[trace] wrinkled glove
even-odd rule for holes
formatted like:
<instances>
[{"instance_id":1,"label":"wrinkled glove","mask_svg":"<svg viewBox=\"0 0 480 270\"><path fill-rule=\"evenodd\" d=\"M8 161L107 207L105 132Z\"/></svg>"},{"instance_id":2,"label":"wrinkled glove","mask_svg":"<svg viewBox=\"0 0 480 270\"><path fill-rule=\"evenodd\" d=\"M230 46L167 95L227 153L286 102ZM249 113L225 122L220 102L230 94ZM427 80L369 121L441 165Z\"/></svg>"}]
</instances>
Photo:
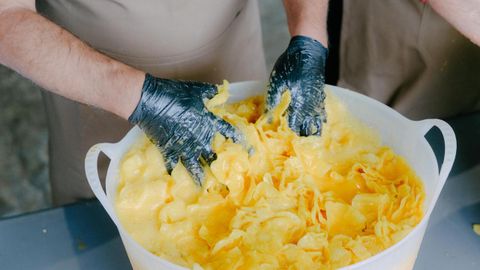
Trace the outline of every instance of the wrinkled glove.
<instances>
[{"instance_id":1,"label":"wrinkled glove","mask_svg":"<svg viewBox=\"0 0 480 270\"><path fill-rule=\"evenodd\" d=\"M324 83L325 66L328 50L318 41L305 36L293 36L287 49L279 58L276 62L270 77L269 85L266 102L266 111L270 111L278 105L284 92L288 90L291 94L291 101L287 111L287 115L289 127L296 133L301 136L321 135L322 125L326 122Z\"/></svg>"},{"instance_id":2,"label":"wrinkled glove","mask_svg":"<svg viewBox=\"0 0 480 270\"><path fill-rule=\"evenodd\" d=\"M171 173L176 164L180 160L198 185L202 185L204 174L202 165L209 164L217 158L212 149L212 140L217 131L226 137L231 138L236 142L241 138L235 128L225 121L217 117L206 109L204 101L213 98L217 93L217 86L207 83L180 81L156 78L147 74L143 85L141 98L136 108L128 120L133 124L137 124L159 148L163 155L167 172Z\"/></svg>"}]
</instances>

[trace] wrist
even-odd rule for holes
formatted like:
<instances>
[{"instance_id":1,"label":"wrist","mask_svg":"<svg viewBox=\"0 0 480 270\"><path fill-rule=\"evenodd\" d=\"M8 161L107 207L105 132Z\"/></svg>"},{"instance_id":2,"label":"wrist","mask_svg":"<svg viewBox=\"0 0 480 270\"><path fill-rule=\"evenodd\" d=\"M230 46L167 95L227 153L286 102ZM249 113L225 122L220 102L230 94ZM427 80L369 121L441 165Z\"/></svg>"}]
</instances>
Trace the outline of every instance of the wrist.
<instances>
[{"instance_id":1,"label":"wrist","mask_svg":"<svg viewBox=\"0 0 480 270\"><path fill-rule=\"evenodd\" d=\"M317 0L313 1L305 0L300 1L298 0L284 0L284 4L287 18L289 31L292 37L299 35L310 37L321 42L324 47L328 47L327 22L328 0Z\"/></svg>"},{"instance_id":2,"label":"wrist","mask_svg":"<svg viewBox=\"0 0 480 270\"><path fill-rule=\"evenodd\" d=\"M313 25L300 25L293 28L290 31L290 33L292 38L296 36L303 36L311 38L319 42L324 46L322 47L328 48L328 36L326 31L326 27L317 26Z\"/></svg>"},{"instance_id":3,"label":"wrist","mask_svg":"<svg viewBox=\"0 0 480 270\"><path fill-rule=\"evenodd\" d=\"M116 114L124 119L128 120L131 114L133 113L140 101L142 93L142 89L145 79L146 74L143 72L132 68L126 71L119 75L123 77L120 81L124 82L120 86L121 91L118 94L118 99L112 98L113 104L111 104L112 108L112 112Z\"/></svg>"}]
</instances>

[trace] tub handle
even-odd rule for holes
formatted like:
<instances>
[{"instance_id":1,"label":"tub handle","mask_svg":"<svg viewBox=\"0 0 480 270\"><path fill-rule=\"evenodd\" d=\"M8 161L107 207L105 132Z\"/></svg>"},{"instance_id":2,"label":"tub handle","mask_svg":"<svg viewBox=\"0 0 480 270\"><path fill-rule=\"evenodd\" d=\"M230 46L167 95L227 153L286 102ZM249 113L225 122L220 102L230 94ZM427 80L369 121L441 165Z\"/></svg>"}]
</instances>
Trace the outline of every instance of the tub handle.
<instances>
[{"instance_id":1,"label":"tub handle","mask_svg":"<svg viewBox=\"0 0 480 270\"><path fill-rule=\"evenodd\" d=\"M103 152L110 158L114 155L113 150L113 144L109 143L100 143L91 147L87 153L85 160L85 170L87 179L90 186L93 192L115 224L119 228L120 223L117 218L114 210L108 199L100 181L98 170L98 158L101 152Z\"/></svg>"},{"instance_id":2,"label":"tub handle","mask_svg":"<svg viewBox=\"0 0 480 270\"><path fill-rule=\"evenodd\" d=\"M445 121L437 119L428 119L416 122L420 125L421 132L424 137L431 128L436 127L441 131L444 141L445 149L443 161L439 173L439 180L441 184L440 187L444 187L443 186L452 168L455 159L457 147L456 137L454 132L450 125L445 122ZM440 193L441 189L438 190L436 196Z\"/></svg>"}]
</instances>

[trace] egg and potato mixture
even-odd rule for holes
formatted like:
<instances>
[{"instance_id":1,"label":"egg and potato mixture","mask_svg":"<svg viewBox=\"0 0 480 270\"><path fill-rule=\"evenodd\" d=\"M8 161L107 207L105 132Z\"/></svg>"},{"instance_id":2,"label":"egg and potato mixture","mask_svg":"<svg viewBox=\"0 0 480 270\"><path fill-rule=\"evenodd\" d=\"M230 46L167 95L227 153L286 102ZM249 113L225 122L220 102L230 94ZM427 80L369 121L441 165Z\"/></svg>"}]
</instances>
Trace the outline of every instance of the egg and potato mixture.
<instances>
[{"instance_id":1,"label":"egg and potato mixture","mask_svg":"<svg viewBox=\"0 0 480 270\"><path fill-rule=\"evenodd\" d=\"M206 176L203 187L196 186L181 163L176 166L170 176L166 171L160 151L145 137L139 140L124 157L120 169L120 179L116 199L116 210L121 223L133 238L150 252L179 265L197 269L335 269L361 261L378 253L399 241L419 223L423 214L422 209L425 193L421 182L403 158L397 155L388 147L381 144L377 134L353 117L344 105L331 94L327 93L326 106L328 121L324 126L321 137L300 137L290 130L284 114L291 99L287 91L280 104L271 115L263 115L264 103L262 98L256 97L232 104L225 104L228 94L228 83L224 83L216 97L206 103L209 110L238 127L247 139L245 145L236 144L218 134L212 143L218 159L205 169Z\"/></svg>"}]
</instances>

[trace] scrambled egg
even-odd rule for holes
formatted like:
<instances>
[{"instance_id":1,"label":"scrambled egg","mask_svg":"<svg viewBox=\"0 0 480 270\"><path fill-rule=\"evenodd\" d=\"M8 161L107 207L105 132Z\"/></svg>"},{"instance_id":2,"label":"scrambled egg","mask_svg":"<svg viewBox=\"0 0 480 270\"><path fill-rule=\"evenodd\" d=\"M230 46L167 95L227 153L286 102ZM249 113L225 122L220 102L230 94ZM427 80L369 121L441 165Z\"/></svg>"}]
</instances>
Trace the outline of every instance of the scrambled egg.
<instances>
[{"instance_id":1,"label":"scrambled egg","mask_svg":"<svg viewBox=\"0 0 480 270\"><path fill-rule=\"evenodd\" d=\"M388 146L382 146L377 135L349 114L348 109L331 94L327 95L326 104L328 122L324 127L321 137L298 137L288 127L284 114L290 99L288 94L284 95L281 103L271 115L263 115L263 100L257 96L235 104L224 104L228 96L228 84L223 85L219 94L206 104L210 110L236 126L245 134L247 145L238 145L217 134L213 145L218 157L206 171L205 185L201 188L196 186L182 164L177 164L170 177L166 172L160 152L144 137L124 156L120 171L121 178L116 199L116 211L123 225L133 238L149 251L172 262L188 267L198 269L334 269L361 261L393 245L409 233L422 218L422 207L425 194L421 182L403 158L397 155Z\"/></svg>"}]
</instances>

